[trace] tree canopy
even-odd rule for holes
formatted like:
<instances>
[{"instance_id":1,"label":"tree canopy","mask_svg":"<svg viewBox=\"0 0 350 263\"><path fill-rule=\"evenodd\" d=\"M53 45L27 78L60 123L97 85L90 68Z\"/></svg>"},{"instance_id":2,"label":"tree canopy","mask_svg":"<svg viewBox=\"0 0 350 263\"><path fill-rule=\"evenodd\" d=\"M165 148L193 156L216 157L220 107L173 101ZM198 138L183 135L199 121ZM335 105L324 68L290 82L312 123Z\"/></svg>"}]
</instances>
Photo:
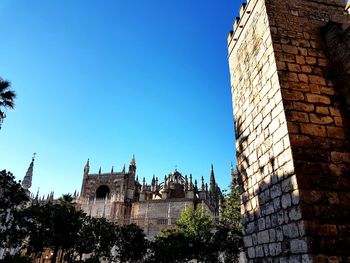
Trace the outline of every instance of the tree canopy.
<instances>
[{"instance_id":1,"label":"tree canopy","mask_svg":"<svg viewBox=\"0 0 350 263\"><path fill-rule=\"evenodd\" d=\"M5 111L8 108L13 109L15 105L14 100L16 97L16 95L14 91L10 90L11 84L9 81L4 80L0 78L0 128L3 121L6 116Z\"/></svg>"},{"instance_id":2,"label":"tree canopy","mask_svg":"<svg viewBox=\"0 0 350 263\"><path fill-rule=\"evenodd\" d=\"M20 207L26 203L29 199L24 190L21 186L21 184L15 181L15 178L12 173L5 170L0 171L0 227L0 246L7 247L17 246L21 243L23 236L21 233L21 229L18 226L18 220L20 219L19 212Z\"/></svg>"}]
</instances>

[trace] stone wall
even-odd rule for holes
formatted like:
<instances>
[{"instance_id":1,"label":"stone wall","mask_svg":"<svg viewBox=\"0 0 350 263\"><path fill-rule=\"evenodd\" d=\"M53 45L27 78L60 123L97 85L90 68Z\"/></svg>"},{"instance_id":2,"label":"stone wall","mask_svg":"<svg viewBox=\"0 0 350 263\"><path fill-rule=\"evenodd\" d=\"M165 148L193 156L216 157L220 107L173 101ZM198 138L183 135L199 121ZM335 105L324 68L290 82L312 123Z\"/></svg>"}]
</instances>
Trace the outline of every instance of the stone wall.
<instances>
[{"instance_id":1,"label":"stone wall","mask_svg":"<svg viewBox=\"0 0 350 263\"><path fill-rule=\"evenodd\" d=\"M121 173L116 173L112 174L108 173L109 174L95 174L85 175L83 179L81 194L81 196L85 198L94 199L96 196L96 192L99 187L104 185L108 187L110 191L109 196L110 198L113 194L124 197L126 188L125 186L126 184L124 177L126 175Z\"/></svg>"},{"instance_id":2,"label":"stone wall","mask_svg":"<svg viewBox=\"0 0 350 263\"><path fill-rule=\"evenodd\" d=\"M237 159L241 186L242 210L244 229L244 241L248 257L253 263L263 260L280 262L350 262L350 178L349 115L345 112L349 106L343 92L349 92L348 83L344 80L349 72L348 60L343 60L341 76L334 74L334 64L340 64L329 59L346 45L347 27L350 21L349 16L345 12L345 4L343 0L277 0L251 0L240 9L240 18L236 20L235 29L229 36L229 55L235 124ZM340 26L343 37L333 38L335 42L328 42L330 21Z\"/></svg>"},{"instance_id":3,"label":"stone wall","mask_svg":"<svg viewBox=\"0 0 350 263\"><path fill-rule=\"evenodd\" d=\"M193 199L179 198L180 199L164 200L159 199L157 200L152 200L137 202L133 203L132 206L130 222L139 225L144 231L148 238L152 239L162 230L173 228L175 227L176 222L180 217L181 213L184 209L191 208L202 209L209 215L213 215L213 213L206 202L196 203Z\"/></svg>"}]
</instances>

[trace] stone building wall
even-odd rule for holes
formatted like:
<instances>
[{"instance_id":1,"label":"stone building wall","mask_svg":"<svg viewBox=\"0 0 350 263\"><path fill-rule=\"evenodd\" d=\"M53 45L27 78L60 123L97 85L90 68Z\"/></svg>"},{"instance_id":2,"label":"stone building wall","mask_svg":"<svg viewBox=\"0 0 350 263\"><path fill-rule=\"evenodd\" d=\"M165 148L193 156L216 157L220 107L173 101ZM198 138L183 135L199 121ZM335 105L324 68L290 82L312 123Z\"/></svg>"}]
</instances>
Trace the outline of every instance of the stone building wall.
<instances>
[{"instance_id":1,"label":"stone building wall","mask_svg":"<svg viewBox=\"0 0 350 263\"><path fill-rule=\"evenodd\" d=\"M112 173L104 174L106 173L102 174L91 174L84 176L83 181L81 195L82 196L86 198L94 199L96 196L96 192L99 187L104 185L108 187L110 192L109 197L113 195L114 194L117 196L123 196L124 199L125 190L126 186L125 188L126 183L124 178L126 174L118 173L110 174Z\"/></svg>"},{"instance_id":2,"label":"stone building wall","mask_svg":"<svg viewBox=\"0 0 350 263\"><path fill-rule=\"evenodd\" d=\"M193 200L180 199L176 200L153 200L133 203L132 207L131 222L135 223L143 228L148 238L152 238L158 234L162 230L172 228L174 227L176 222L179 218L182 210L190 207L194 207L194 203Z\"/></svg>"},{"instance_id":3,"label":"stone building wall","mask_svg":"<svg viewBox=\"0 0 350 263\"><path fill-rule=\"evenodd\" d=\"M244 240L248 258L254 262L259 262L263 259L278 262L350 262L350 178L349 115L346 110L349 106L346 95L349 90L348 82L344 81L349 73L349 60L343 59L341 67L342 73L334 69L340 62L333 59L335 54L343 58L350 54L343 49L347 44L349 16L345 11L345 4L343 0L277 0L251 0L240 9L240 17L235 24L235 31L229 34L229 55L236 137L237 159L241 184L244 231ZM333 41L327 41L330 37L330 22L337 24L342 36L333 37Z\"/></svg>"}]
</instances>

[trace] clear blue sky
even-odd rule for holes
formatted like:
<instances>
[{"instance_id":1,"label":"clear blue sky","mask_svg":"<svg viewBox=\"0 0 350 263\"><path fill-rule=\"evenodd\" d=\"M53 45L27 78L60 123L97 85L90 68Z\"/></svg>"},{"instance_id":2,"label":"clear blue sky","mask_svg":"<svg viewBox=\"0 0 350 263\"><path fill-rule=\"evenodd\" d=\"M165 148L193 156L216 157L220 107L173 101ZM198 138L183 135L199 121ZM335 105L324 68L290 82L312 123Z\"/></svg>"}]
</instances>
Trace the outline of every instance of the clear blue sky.
<instances>
[{"instance_id":1,"label":"clear blue sky","mask_svg":"<svg viewBox=\"0 0 350 263\"><path fill-rule=\"evenodd\" d=\"M241 1L231 0L139 0L135 1L109 0L55 0L41 1L1 0L0 76L10 81L18 96L15 111L8 111L0 135L0 168L12 171L18 179L22 179L29 165L33 152L37 152L32 189L35 193L39 187L42 194L55 190L55 196L74 191L80 191L84 165L89 157L92 172L97 172L100 166L106 173L114 165L114 171L121 170L124 163L128 165L132 154L136 154L137 174L150 180L153 174L162 178L177 167L183 174L192 173L197 180L203 175L208 181L212 162L219 185L226 189L230 180L230 163L235 161L234 133L227 52L227 33L231 29Z\"/></svg>"}]
</instances>

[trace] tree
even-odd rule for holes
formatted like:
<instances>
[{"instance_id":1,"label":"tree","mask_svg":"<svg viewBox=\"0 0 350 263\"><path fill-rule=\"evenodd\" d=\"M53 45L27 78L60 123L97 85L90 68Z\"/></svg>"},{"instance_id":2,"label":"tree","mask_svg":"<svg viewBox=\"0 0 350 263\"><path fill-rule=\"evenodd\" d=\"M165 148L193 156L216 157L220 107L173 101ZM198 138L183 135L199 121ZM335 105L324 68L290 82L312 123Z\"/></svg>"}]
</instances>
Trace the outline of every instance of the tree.
<instances>
[{"instance_id":1,"label":"tree","mask_svg":"<svg viewBox=\"0 0 350 263\"><path fill-rule=\"evenodd\" d=\"M143 230L135 224L130 224L126 225L116 226L116 231L115 254L116 252L115 258L119 263L126 262L137 262L142 260L147 250L147 244Z\"/></svg>"},{"instance_id":2,"label":"tree","mask_svg":"<svg viewBox=\"0 0 350 263\"><path fill-rule=\"evenodd\" d=\"M93 257L99 259L102 257L104 257L107 258L109 262L112 256L111 251L114 245L116 238L116 236L115 225L104 218L91 218L91 221L93 226L92 228L94 229L93 234L95 238L95 246L93 252Z\"/></svg>"},{"instance_id":3,"label":"tree","mask_svg":"<svg viewBox=\"0 0 350 263\"><path fill-rule=\"evenodd\" d=\"M0 171L0 246L5 247L15 247L21 244L22 239L24 234L22 230L18 224L18 220L20 220L19 211L20 206L24 205L29 199L24 190L21 186L21 184L15 181L15 178L12 173L4 171Z\"/></svg>"},{"instance_id":4,"label":"tree","mask_svg":"<svg viewBox=\"0 0 350 263\"><path fill-rule=\"evenodd\" d=\"M44 249L50 247L50 241L53 229L52 226L53 219L55 216L52 203L46 204L34 204L25 209L21 213L21 225L23 225L27 232L27 241L25 244L26 250L26 254L34 258L39 258Z\"/></svg>"},{"instance_id":5,"label":"tree","mask_svg":"<svg viewBox=\"0 0 350 263\"><path fill-rule=\"evenodd\" d=\"M213 220L204 210L200 209L186 208L188 209L182 210L180 218L176 223L176 228L174 229L163 231L157 236L152 244L153 254L153 262L184 262L195 259L199 262L215 262L218 257L216 253L213 249L211 239L213 235L214 227Z\"/></svg>"},{"instance_id":6,"label":"tree","mask_svg":"<svg viewBox=\"0 0 350 263\"><path fill-rule=\"evenodd\" d=\"M0 78L0 128L3 121L3 120L6 116L4 111L8 108L13 109L15 105L14 102L14 100L16 96L15 92L8 89L11 87L11 83L8 81L4 80Z\"/></svg>"},{"instance_id":7,"label":"tree","mask_svg":"<svg viewBox=\"0 0 350 263\"><path fill-rule=\"evenodd\" d=\"M221 217L218 224L216 228L217 230L213 238L213 244L217 245L216 251L217 249L224 261L228 263L233 262L238 262L239 254L242 250L243 246L242 231L241 219L240 210L240 197L239 193L238 186L232 185L230 193L226 195L222 203L221 212Z\"/></svg>"},{"instance_id":8,"label":"tree","mask_svg":"<svg viewBox=\"0 0 350 263\"><path fill-rule=\"evenodd\" d=\"M72 201L73 200L70 195L64 195L57 204L53 204L50 202L45 204L33 205L23 211L23 220L28 233L28 237L27 248L29 253L36 257L40 255L44 248L49 248L53 251L52 262L56 262L57 254L60 249L62 253L59 261L62 261L64 253L71 250L78 239L78 232L82 225L85 214L81 211L76 211Z\"/></svg>"},{"instance_id":9,"label":"tree","mask_svg":"<svg viewBox=\"0 0 350 263\"><path fill-rule=\"evenodd\" d=\"M82 259L83 254L89 254L93 252L95 248L96 244L95 235L94 233L95 229L94 219L93 219L89 216L84 216L81 228L77 231L78 236L77 240L74 245L74 251L78 254L80 262Z\"/></svg>"}]
</instances>

